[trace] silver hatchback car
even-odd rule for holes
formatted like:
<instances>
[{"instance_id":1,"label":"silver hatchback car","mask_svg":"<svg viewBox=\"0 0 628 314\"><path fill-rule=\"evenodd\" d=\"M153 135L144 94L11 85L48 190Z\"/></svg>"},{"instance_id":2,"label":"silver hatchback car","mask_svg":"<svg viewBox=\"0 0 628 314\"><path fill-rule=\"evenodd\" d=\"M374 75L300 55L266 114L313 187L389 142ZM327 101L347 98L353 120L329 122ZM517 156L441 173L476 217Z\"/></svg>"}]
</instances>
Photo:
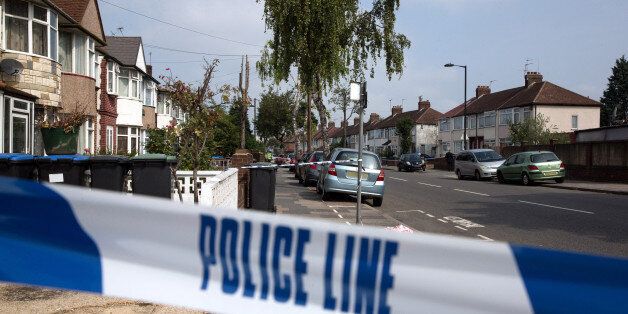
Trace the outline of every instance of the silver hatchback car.
<instances>
[{"instance_id":1,"label":"silver hatchback car","mask_svg":"<svg viewBox=\"0 0 628 314\"><path fill-rule=\"evenodd\" d=\"M357 165L358 155L358 151L353 149L339 148L332 151L329 159L330 163L324 164L321 169L317 187L317 192L322 195L323 200L329 199L330 195L335 193L342 194L357 195L357 184L358 170ZM367 198L373 198L373 206L381 206L383 201L385 184L384 183L384 173L379 156L371 152L363 151L362 191L362 195Z\"/></svg>"},{"instance_id":2,"label":"silver hatchback car","mask_svg":"<svg viewBox=\"0 0 628 314\"><path fill-rule=\"evenodd\" d=\"M455 165L455 172L459 180L465 177L472 177L478 180L496 177L497 173L497 168L503 164L506 159L493 150L489 149L473 149L469 150L463 151L456 156Z\"/></svg>"}]
</instances>

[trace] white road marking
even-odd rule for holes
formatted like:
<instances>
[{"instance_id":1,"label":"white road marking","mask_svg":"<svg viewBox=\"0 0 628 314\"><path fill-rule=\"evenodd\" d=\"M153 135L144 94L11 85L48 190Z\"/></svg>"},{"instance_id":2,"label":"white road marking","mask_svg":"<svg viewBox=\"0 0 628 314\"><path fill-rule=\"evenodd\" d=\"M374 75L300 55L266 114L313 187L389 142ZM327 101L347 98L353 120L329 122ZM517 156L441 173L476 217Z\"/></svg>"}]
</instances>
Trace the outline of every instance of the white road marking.
<instances>
[{"instance_id":1,"label":"white road marking","mask_svg":"<svg viewBox=\"0 0 628 314\"><path fill-rule=\"evenodd\" d=\"M342 219L344 219L342 215L338 214L338 217Z\"/></svg>"},{"instance_id":2,"label":"white road marking","mask_svg":"<svg viewBox=\"0 0 628 314\"><path fill-rule=\"evenodd\" d=\"M444 223L448 223L446 220L440 219L436 219Z\"/></svg>"},{"instance_id":3,"label":"white road marking","mask_svg":"<svg viewBox=\"0 0 628 314\"><path fill-rule=\"evenodd\" d=\"M468 230L464 228L456 225L455 227L462 230L466 231Z\"/></svg>"},{"instance_id":4,"label":"white road marking","mask_svg":"<svg viewBox=\"0 0 628 314\"><path fill-rule=\"evenodd\" d=\"M354 208L357 206L353 205L327 205L331 208Z\"/></svg>"},{"instance_id":5,"label":"white road marking","mask_svg":"<svg viewBox=\"0 0 628 314\"><path fill-rule=\"evenodd\" d=\"M450 221L455 224L460 225L466 228L483 228L484 226L462 218L454 216L448 216L446 217L442 217L446 220Z\"/></svg>"},{"instance_id":6,"label":"white road marking","mask_svg":"<svg viewBox=\"0 0 628 314\"><path fill-rule=\"evenodd\" d=\"M432 218L436 217L430 214L425 214L429 217Z\"/></svg>"},{"instance_id":7,"label":"white road marking","mask_svg":"<svg viewBox=\"0 0 628 314\"><path fill-rule=\"evenodd\" d=\"M490 241L494 241L494 240L488 237L478 234L477 236L483 239L483 240Z\"/></svg>"},{"instance_id":8,"label":"white road marking","mask_svg":"<svg viewBox=\"0 0 628 314\"><path fill-rule=\"evenodd\" d=\"M573 209L562 207L549 205L531 202L520 200L519 201L519 202L528 204L546 207L571 211L589 214L594 214L593 212L581 210Z\"/></svg>"},{"instance_id":9,"label":"white road marking","mask_svg":"<svg viewBox=\"0 0 628 314\"><path fill-rule=\"evenodd\" d=\"M417 182L417 183L422 185L434 187L438 188L442 188L442 186L438 185L430 184L421 182Z\"/></svg>"},{"instance_id":10,"label":"white road marking","mask_svg":"<svg viewBox=\"0 0 628 314\"><path fill-rule=\"evenodd\" d=\"M419 212L424 213L423 211L419 210L402 210L400 211L395 211L398 213L402 213L415 212Z\"/></svg>"},{"instance_id":11,"label":"white road marking","mask_svg":"<svg viewBox=\"0 0 628 314\"><path fill-rule=\"evenodd\" d=\"M421 213L425 213L425 212L421 210L417 210Z\"/></svg>"},{"instance_id":12,"label":"white road marking","mask_svg":"<svg viewBox=\"0 0 628 314\"><path fill-rule=\"evenodd\" d=\"M334 213L338 214L337 210L335 209L331 209L335 212Z\"/></svg>"},{"instance_id":13,"label":"white road marking","mask_svg":"<svg viewBox=\"0 0 628 314\"><path fill-rule=\"evenodd\" d=\"M401 181L407 182L406 181L408 180L394 177L387 177L390 179Z\"/></svg>"},{"instance_id":14,"label":"white road marking","mask_svg":"<svg viewBox=\"0 0 628 314\"><path fill-rule=\"evenodd\" d=\"M351 223L347 221L344 222L348 225L351 225Z\"/></svg>"},{"instance_id":15,"label":"white road marking","mask_svg":"<svg viewBox=\"0 0 628 314\"><path fill-rule=\"evenodd\" d=\"M490 196L490 195L482 193L474 192L465 190L457 189L453 189L456 191L467 193L483 196L488 196L486 197Z\"/></svg>"}]
</instances>

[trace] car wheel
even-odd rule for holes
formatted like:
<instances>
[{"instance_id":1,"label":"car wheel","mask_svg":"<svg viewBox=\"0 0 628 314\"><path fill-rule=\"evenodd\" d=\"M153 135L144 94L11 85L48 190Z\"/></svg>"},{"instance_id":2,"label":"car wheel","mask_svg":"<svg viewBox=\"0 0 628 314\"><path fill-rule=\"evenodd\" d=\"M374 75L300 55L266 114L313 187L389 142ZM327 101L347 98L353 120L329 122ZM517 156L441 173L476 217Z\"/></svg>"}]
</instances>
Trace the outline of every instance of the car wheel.
<instances>
[{"instance_id":1,"label":"car wheel","mask_svg":"<svg viewBox=\"0 0 628 314\"><path fill-rule=\"evenodd\" d=\"M522 175L521 182L524 186L528 186L532 184L532 180L530 179L528 174L526 173L525 173Z\"/></svg>"},{"instance_id":2,"label":"car wheel","mask_svg":"<svg viewBox=\"0 0 628 314\"><path fill-rule=\"evenodd\" d=\"M324 201L329 201L331 198L331 193L327 192L323 189L322 192L321 199Z\"/></svg>"},{"instance_id":3,"label":"car wheel","mask_svg":"<svg viewBox=\"0 0 628 314\"><path fill-rule=\"evenodd\" d=\"M398 170L398 172L402 172L402 169L399 165Z\"/></svg>"},{"instance_id":4,"label":"car wheel","mask_svg":"<svg viewBox=\"0 0 628 314\"><path fill-rule=\"evenodd\" d=\"M463 178L462 174L461 173L459 168L458 170L457 168L456 173L458 180L462 180Z\"/></svg>"},{"instance_id":5,"label":"car wheel","mask_svg":"<svg viewBox=\"0 0 628 314\"><path fill-rule=\"evenodd\" d=\"M502 184L505 183L505 180L501 172L498 172L497 175L498 182Z\"/></svg>"},{"instance_id":6,"label":"car wheel","mask_svg":"<svg viewBox=\"0 0 628 314\"><path fill-rule=\"evenodd\" d=\"M426 166L422 166L422 171L425 172L426 170Z\"/></svg>"},{"instance_id":7,"label":"car wheel","mask_svg":"<svg viewBox=\"0 0 628 314\"><path fill-rule=\"evenodd\" d=\"M564 178L558 178L560 179L555 179L555 182L559 184L563 183L565 180Z\"/></svg>"},{"instance_id":8,"label":"car wheel","mask_svg":"<svg viewBox=\"0 0 628 314\"><path fill-rule=\"evenodd\" d=\"M383 202L383 198L373 198L373 206L376 207L381 207Z\"/></svg>"}]
</instances>

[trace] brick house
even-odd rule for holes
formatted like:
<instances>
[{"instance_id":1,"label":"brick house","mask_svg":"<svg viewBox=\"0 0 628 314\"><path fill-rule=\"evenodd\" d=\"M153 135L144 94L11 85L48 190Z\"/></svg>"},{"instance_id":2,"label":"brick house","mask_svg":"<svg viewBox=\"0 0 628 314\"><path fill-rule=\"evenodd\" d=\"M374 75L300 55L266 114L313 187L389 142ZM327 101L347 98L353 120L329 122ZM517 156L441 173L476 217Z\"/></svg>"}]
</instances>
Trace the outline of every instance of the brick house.
<instances>
[{"instance_id":1,"label":"brick house","mask_svg":"<svg viewBox=\"0 0 628 314\"><path fill-rule=\"evenodd\" d=\"M152 69L145 61L143 45L140 37L107 36L107 46L100 49L103 55L100 62L100 68L104 71L105 67L107 75L101 75L101 79L106 79L101 84L100 106L101 118L99 122L101 126L100 143L107 150L122 154L128 154L143 153L147 134L146 130L157 127L156 107L157 101L157 87L158 81L152 77Z\"/></svg>"},{"instance_id":2,"label":"brick house","mask_svg":"<svg viewBox=\"0 0 628 314\"><path fill-rule=\"evenodd\" d=\"M39 130L34 121L54 119L60 114L80 110L88 114L88 119L80 129L79 153L86 149L93 153L95 146L95 122L97 118L96 95L98 72L96 47L106 45L97 0L44 0L40 1L6 0L0 4L2 19L0 56L4 62L17 61L23 68L22 72L2 73L0 80L0 138L0 152L17 152L43 154L43 146Z\"/></svg>"},{"instance_id":3,"label":"brick house","mask_svg":"<svg viewBox=\"0 0 628 314\"><path fill-rule=\"evenodd\" d=\"M513 88L493 93L488 86L477 86L475 96L467 102L467 132L468 148L490 148L499 151L502 146L512 145L509 132L509 125L540 114L549 120L548 126L552 132L566 133L586 129L599 127L600 108L601 104L596 101L568 90L550 82L543 81L543 76L537 72L529 72L525 74L523 86ZM438 144L437 155L442 156L448 151L457 153L463 150L464 118L464 106L462 103L444 114L439 123Z\"/></svg>"}]
</instances>

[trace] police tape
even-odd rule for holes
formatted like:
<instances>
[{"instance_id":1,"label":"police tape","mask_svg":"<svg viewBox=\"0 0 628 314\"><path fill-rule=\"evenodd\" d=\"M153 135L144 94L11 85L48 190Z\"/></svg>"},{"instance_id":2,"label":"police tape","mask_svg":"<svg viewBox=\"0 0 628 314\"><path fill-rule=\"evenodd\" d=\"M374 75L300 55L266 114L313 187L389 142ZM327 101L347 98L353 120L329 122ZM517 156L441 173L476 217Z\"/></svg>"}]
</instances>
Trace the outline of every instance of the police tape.
<instances>
[{"instance_id":1,"label":"police tape","mask_svg":"<svg viewBox=\"0 0 628 314\"><path fill-rule=\"evenodd\" d=\"M331 312L374 313L455 313L478 312L514 313L548 312L565 313L628 313L628 260L554 251L436 235L398 233L372 227L359 227L289 216L264 214L250 211L217 210L146 197L124 195L57 185L42 185L0 177L0 281L83 291L223 313L308 313Z\"/></svg>"},{"instance_id":2,"label":"police tape","mask_svg":"<svg viewBox=\"0 0 628 314\"><path fill-rule=\"evenodd\" d=\"M335 161L329 161L307 162L300 162L296 164L272 164L270 163L261 165L257 165L243 166L239 168L247 169L270 168L289 168L297 166L319 165L335 163L336 164L357 163L359 160L337 160Z\"/></svg>"}]
</instances>

